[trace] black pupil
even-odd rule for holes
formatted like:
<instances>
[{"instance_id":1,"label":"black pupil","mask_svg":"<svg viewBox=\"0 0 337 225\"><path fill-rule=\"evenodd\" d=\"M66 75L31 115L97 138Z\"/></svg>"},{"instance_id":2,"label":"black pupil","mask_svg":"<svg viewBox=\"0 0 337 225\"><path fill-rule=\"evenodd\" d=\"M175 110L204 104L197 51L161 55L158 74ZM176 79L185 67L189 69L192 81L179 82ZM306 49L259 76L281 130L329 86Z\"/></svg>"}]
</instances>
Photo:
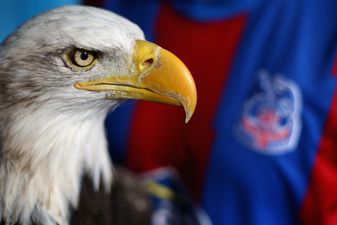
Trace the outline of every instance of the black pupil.
<instances>
[{"instance_id":1,"label":"black pupil","mask_svg":"<svg viewBox=\"0 0 337 225\"><path fill-rule=\"evenodd\" d=\"M89 53L85 51L83 52L82 52L80 57L81 57L82 60L87 60L89 56L88 54Z\"/></svg>"}]
</instances>

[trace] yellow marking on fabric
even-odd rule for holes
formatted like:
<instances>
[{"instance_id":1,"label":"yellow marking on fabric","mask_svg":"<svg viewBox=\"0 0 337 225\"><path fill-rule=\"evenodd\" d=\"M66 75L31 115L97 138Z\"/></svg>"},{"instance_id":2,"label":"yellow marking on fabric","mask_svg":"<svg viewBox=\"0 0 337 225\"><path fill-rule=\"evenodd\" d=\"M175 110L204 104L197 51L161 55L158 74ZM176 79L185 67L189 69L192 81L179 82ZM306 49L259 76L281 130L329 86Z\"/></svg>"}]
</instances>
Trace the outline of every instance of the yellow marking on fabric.
<instances>
[{"instance_id":1,"label":"yellow marking on fabric","mask_svg":"<svg viewBox=\"0 0 337 225\"><path fill-rule=\"evenodd\" d=\"M146 190L151 194L156 196L162 199L172 200L177 197L176 196L174 192L168 188L155 182L151 181L150 181L145 184L145 186Z\"/></svg>"}]
</instances>

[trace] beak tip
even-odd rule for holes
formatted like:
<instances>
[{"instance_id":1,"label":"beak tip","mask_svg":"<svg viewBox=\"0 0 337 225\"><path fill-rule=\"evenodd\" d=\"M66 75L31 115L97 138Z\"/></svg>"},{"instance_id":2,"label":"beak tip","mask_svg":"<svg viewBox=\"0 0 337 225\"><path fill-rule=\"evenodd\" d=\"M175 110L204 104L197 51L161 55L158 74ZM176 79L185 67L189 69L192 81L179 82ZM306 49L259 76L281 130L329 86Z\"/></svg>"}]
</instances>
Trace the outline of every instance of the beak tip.
<instances>
[{"instance_id":1,"label":"beak tip","mask_svg":"<svg viewBox=\"0 0 337 225\"><path fill-rule=\"evenodd\" d=\"M196 101L192 101L194 102L190 105L186 104L188 105L182 104L184 106L185 114L185 123L188 123L189 122L191 118L194 113L196 106Z\"/></svg>"},{"instance_id":2,"label":"beak tip","mask_svg":"<svg viewBox=\"0 0 337 225\"><path fill-rule=\"evenodd\" d=\"M187 124L191 118L191 115L187 114L186 113L185 122Z\"/></svg>"}]
</instances>

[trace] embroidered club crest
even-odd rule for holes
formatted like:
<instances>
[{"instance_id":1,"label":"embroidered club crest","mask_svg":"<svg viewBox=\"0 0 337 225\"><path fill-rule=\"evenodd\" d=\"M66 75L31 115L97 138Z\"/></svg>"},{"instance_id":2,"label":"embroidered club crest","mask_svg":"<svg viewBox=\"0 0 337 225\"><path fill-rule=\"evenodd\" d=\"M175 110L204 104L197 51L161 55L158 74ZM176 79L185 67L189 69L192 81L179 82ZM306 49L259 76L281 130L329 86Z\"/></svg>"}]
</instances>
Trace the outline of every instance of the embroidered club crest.
<instances>
[{"instance_id":1,"label":"embroidered club crest","mask_svg":"<svg viewBox=\"0 0 337 225\"><path fill-rule=\"evenodd\" d=\"M301 124L302 98L299 87L292 81L287 79L281 75L270 76L269 72L263 71L260 72L258 77L259 81L259 90L253 94L253 96L245 102L242 111L241 116L234 130L235 135L238 140L250 148L260 152L275 154L283 153L294 150L297 145L301 129Z\"/></svg>"}]
</instances>

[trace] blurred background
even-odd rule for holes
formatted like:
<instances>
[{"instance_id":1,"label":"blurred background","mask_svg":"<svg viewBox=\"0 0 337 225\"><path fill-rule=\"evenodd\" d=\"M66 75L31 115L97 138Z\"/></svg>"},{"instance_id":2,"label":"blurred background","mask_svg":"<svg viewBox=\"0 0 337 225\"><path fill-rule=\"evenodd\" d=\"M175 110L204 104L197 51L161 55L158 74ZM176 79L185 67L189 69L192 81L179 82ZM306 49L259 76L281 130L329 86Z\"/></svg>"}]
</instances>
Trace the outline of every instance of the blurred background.
<instances>
[{"instance_id":1,"label":"blurred background","mask_svg":"<svg viewBox=\"0 0 337 225\"><path fill-rule=\"evenodd\" d=\"M300 225L337 225L337 96L336 92L337 72L337 0L178 0L85 0L1 0L0 5L1 12L0 29L0 41L15 30L17 26L33 16L59 6L74 4L92 5L116 12L136 23L142 28L147 39L157 43L177 55L190 69L195 80L198 92L198 104L194 116L188 124L184 124L184 112L180 108L145 102L127 102L107 117L106 124L110 152L115 165L123 166L148 182L148 193L154 204L151 220L152 225L170 224L175 225ZM164 189L176 197L170 198L158 191Z\"/></svg>"},{"instance_id":2,"label":"blurred background","mask_svg":"<svg viewBox=\"0 0 337 225\"><path fill-rule=\"evenodd\" d=\"M0 39L1 41L7 36L14 31L20 25L27 20L38 14L54 8L62 6L68 4L80 4L82 0L61 0L49 1L39 0L35 1L29 0L16 0L12 1L4 0L0 3L2 18L0 21Z\"/></svg>"}]
</instances>

